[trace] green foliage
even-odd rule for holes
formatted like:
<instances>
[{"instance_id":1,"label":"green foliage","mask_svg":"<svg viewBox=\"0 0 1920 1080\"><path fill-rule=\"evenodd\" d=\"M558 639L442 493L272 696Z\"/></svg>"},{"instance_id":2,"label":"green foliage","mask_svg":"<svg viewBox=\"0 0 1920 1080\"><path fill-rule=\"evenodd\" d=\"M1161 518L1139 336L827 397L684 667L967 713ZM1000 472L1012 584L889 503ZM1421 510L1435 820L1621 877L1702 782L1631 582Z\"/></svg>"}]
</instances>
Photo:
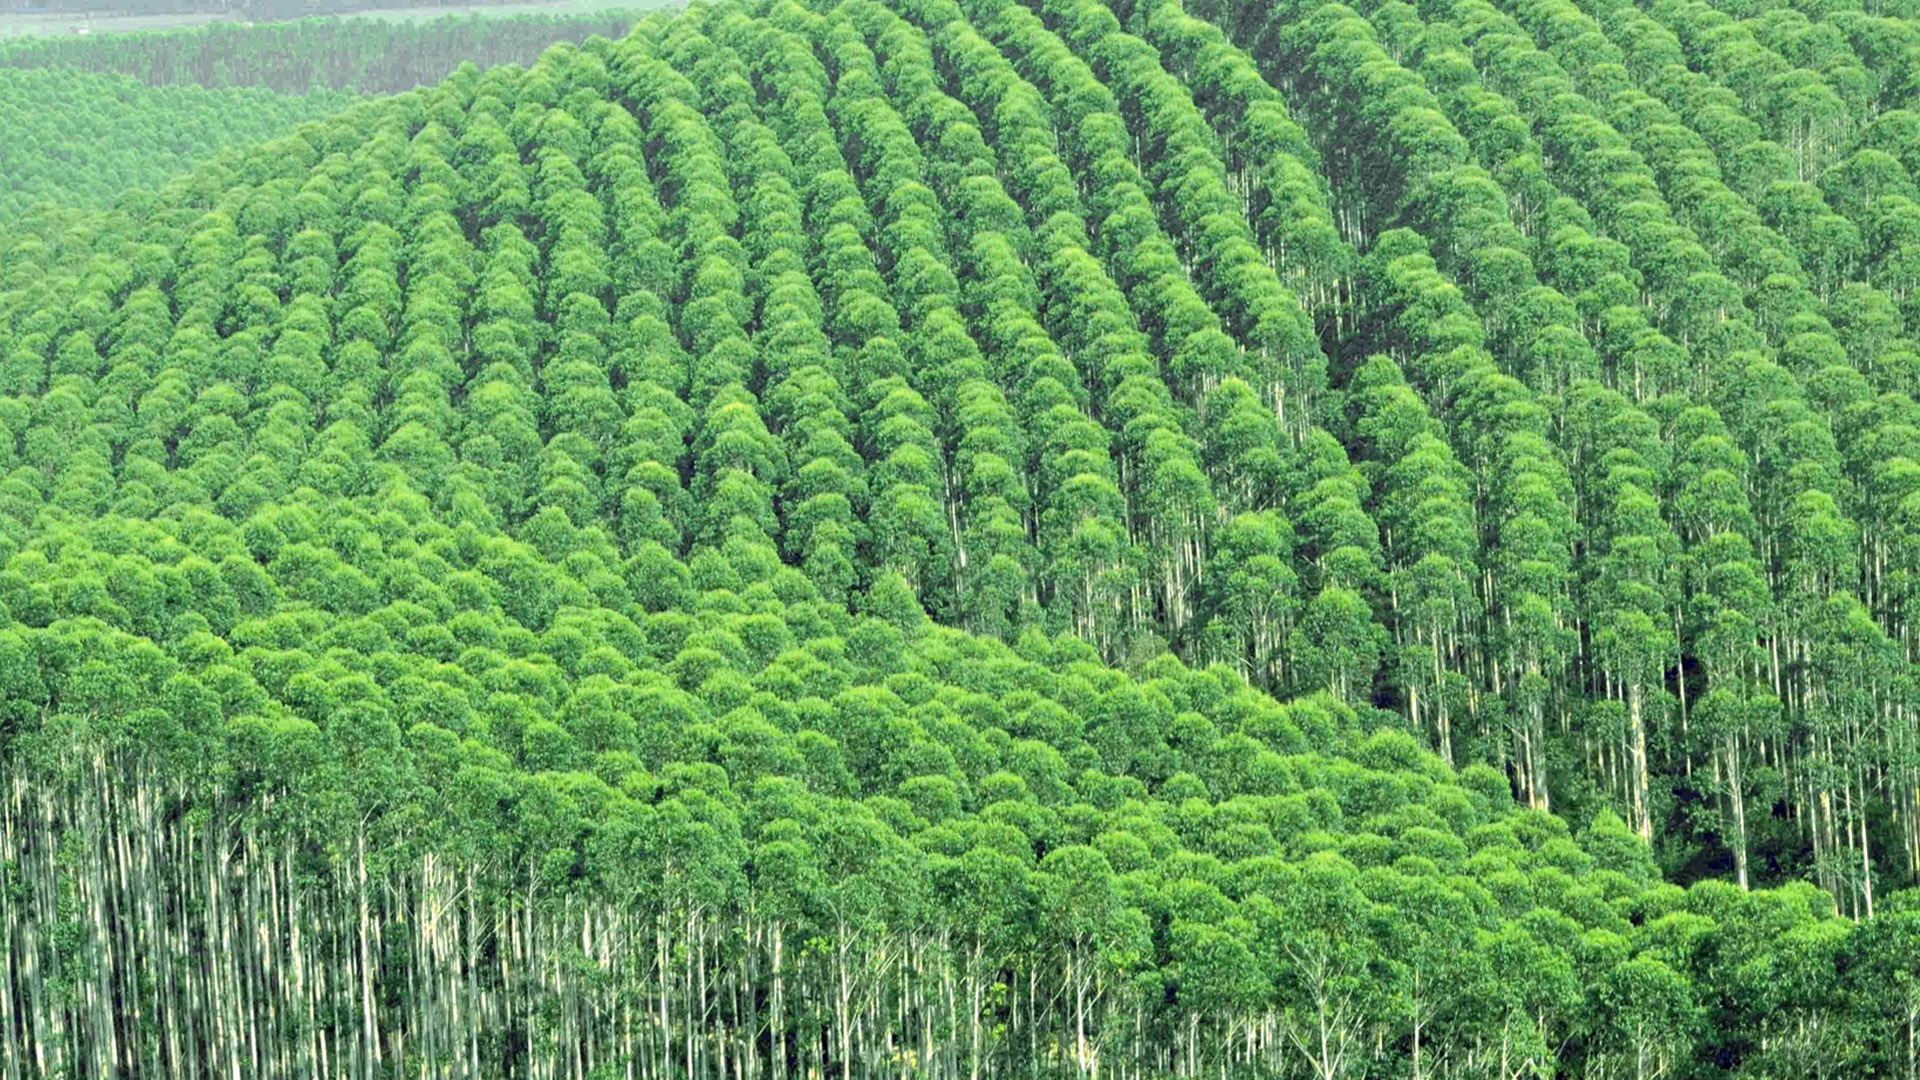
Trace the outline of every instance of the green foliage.
<instances>
[{"instance_id":1,"label":"green foliage","mask_svg":"<svg viewBox=\"0 0 1920 1080\"><path fill-rule=\"evenodd\" d=\"M195 86L149 86L127 77L60 68L30 70L0 69L0 174L6 177L6 189L0 193L0 214L10 218L43 204L65 207L96 207L111 203L133 188L153 188L230 148L250 145L285 132L291 125L336 113L353 99L324 89L292 96L261 89L205 89Z\"/></svg>"},{"instance_id":2,"label":"green foliage","mask_svg":"<svg viewBox=\"0 0 1920 1080\"><path fill-rule=\"evenodd\" d=\"M154 86L195 85L212 88L258 87L300 96L322 88L368 94L395 93L438 81L466 62L485 68L504 63L530 63L554 41L577 42L594 35L618 37L634 23L634 14L616 9L576 14L475 13L414 20L317 17L254 23L213 22L193 28L72 36L26 37L0 40L0 66L27 68L76 68L90 72L127 75Z\"/></svg>"},{"instance_id":3,"label":"green foliage","mask_svg":"<svg viewBox=\"0 0 1920 1080\"><path fill-rule=\"evenodd\" d=\"M36 214L0 242L0 905L5 1069L63 1075L839 1076L1783 1077L1912 1075L1920 1012L1915 644L1915 311L1903 240L1915 199L1910 42L1888 14L1553 0L1220 4L1199 0L782 0L702 7L353 107L99 211ZM327 23L22 48L16 61L149 65L167 79L382 85L511 56L526 40L450 22L421 37Z\"/></svg>"}]
</instances>

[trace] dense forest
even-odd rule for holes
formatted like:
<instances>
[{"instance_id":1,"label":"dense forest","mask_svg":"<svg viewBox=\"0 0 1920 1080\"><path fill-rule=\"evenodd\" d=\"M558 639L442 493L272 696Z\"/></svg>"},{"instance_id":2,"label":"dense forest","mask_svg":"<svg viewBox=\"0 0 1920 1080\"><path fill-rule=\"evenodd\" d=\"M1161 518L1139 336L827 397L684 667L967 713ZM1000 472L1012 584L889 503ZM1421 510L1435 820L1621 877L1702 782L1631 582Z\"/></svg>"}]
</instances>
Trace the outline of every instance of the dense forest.
<instances>
[{"instance_id":1,"label":"dense forest","mask_svg":"<svg viewBox=\"0 0 1920 1080\"><path fill-rule=\"evenodd\" d=\"M43 204L72 208L110 205L131 187L152 188L229 148L252 145L282 133L298 122L329 115L348 103L350 96L324 90L295 95L250 88L207 89L197 86L151 86L127 77L65 68L23 70L0 65L0 218L11 218Z\"/></svg>"},{"instance_id":2,"label":"dense forest","mask_svg":"<svg viewBox=\"0 0 1920 1080\"><path fill-rule=\"evenodd\" d=\"M620 36L633 19L616 11L578 15L450 16L411 23L324 19L257 25L215 24L191 29L59 38L25 37L0 41L0 219L47 207L88 208L110 205L132 188L153 188L228 149L259 144L303 121L334 114L360 93L391 93L438 81L461 64L528 63L556 41L578 41L592 35Z\"/></svg>"},{"instance_id":3,"label":"dense forest","mask_svg":"<svg viewBox=\"0 0 1920 1080\"><path fill-rule=\"evenodd\" d=\"M120 19L141 20L132 25L156 25L152 20L185 19L239 19L289 21L346 14L410 18L419 14L453 10L506 14L537 6L579 11L583 0L11 0L0 8L0 15L20 16L44 21L50 17L77 16L90 28L113 28ZM31 33L60 33L65 29L27 30Z\"/></svg>"},{"instance_id":4,"label":"dense forest","mask_svg":"<svg viewBox=\"0 0 1920 1080\"><path fill-rule=\"evenodd\" d=\"M389 94L440 81L465 61L484 68L503 63L532 63L547 46L560 41L577 42L594 34L618 38L633 23L633 15L611 10L572 14L449 15L413 22L366 19L314 18L256 24L214 23L196 28L87 36L0 39L0 67L66 67L131 76L156 86L180 84L210 87L260 87L297 95L323 89ZM254 134L243 141L257 144L267 136ZM285 134L286 124L271 133Z\"/></svg>"},{"instance_id":5,"label":"dense forest","mask_svg":"<svg viewBox=\"0 0 1920 1080\"><path fill-rule=\"evenodd\" d=\"M753 0L705 5L334 112L99 209L44 210L0 232L0 1080L46 1077L1007 1078L1920 1078L1920 101L1920 28L1899 11L1673 0L1269 0ZM381 65L320 27L300 86ZM130 62L158 38L106 44L94 64ZM190 43L162 79L209 77Z\"/></svg>"}]
</instances>

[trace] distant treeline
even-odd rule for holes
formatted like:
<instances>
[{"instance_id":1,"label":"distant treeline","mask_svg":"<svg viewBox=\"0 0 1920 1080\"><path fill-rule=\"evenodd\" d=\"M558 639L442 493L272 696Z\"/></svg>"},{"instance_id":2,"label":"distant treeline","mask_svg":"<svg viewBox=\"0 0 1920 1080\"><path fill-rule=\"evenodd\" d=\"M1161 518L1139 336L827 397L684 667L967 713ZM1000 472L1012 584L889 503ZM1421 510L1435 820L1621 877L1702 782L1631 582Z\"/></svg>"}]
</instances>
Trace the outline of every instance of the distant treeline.
<instances>
[{"instance_id":1,"label":"distant treeline","mask_svg":"<svg viewBox=\"0 0 1920 1080\"><path fill-rule=\"evenodd\" d=\"M49 2L36 2L0 4L0 14L83 13L92 16L220 15L243 13L255 17L295 17L300 13L339 13L353 11L408 10L449 6L441 3L416 0L53 0ZM505 6L526 0L459 0L458 7ZM266 9L294 14L261 14Z\"/></svg>"},{"instance_id":2,"label":"distant treeline","mask_svg":"<svg viewBox=\"0 0 1920 1080\"><path fill-rule=\"evenodd\" d=\"M499 16L453 16L406 24L321 18L266 25L217 23L192 28L96 37L26 38L0 43L0 65L25 68L63 66L128 75L156 85L193 84L211 87L254 86L298 94L317 88L381 93L402 91L441 79L465 60L484 67L507 62L529 63L555 41L577 42L596 34L618 38L633 24L631 12L605 11L586 14Z\"/></svg>"},{"instance_id":3,"label":"distant treeline","mask_svg":"<svg viewBox=\"0 0 1920 1080\"><path fill-rule=\"evenodd\" d=\"M150 86L123 75L59 67L31 71L0 67L0 219L11 219L39 205L86 208L108 206L132 188L155 187L228 148L261 142L305 121L327 116L356 98L327 88L304 94L283 94L251 87L204 88L191 85Z\"/></svg>"}]
</instances>

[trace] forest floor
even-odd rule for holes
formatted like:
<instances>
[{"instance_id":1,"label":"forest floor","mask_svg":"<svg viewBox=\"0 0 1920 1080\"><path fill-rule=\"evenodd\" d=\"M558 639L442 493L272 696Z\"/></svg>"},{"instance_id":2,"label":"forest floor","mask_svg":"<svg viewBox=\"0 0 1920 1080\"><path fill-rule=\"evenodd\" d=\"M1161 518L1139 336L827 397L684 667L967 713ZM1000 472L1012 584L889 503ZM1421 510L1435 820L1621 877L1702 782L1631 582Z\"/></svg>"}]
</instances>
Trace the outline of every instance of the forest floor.
<instances>
[{"instance_id":1,"label":"forest floor","mask_svg":"<svg viewBox=\"0 0 1920 1080\"><path fill-rule=\"evenodd\" d=\"M186 27L221 21L246 21L235 13L215 11L140 15L96 15L85 12L14 12L0 12L0 38L29 35L97 34ZM343 14L340 18L415 21L453 14L476 14L500 16L532 14L576 14L609 9L647 9L670 6L672 0L531 0L517 3L476 5L453 3L434 6L372 10Z\"/></svg>"}]
</instances>

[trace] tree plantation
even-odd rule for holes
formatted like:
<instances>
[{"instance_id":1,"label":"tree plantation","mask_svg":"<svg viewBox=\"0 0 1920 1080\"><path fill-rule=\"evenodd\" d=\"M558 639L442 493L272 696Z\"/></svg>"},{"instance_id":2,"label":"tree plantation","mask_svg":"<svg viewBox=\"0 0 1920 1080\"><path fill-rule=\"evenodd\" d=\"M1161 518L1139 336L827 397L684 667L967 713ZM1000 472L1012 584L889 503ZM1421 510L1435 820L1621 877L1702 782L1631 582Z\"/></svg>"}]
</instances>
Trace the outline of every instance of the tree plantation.
<instances>
[{"instance_id":1,"label":"tree plantation","mask_svg":"<svg viewBox=\"0 0 1920 1080\"><path fill-rule=\"evenodd\" d=\"M297 96L248 87L209 89L191 85L154 87L120 75L87 73L73 68L22 70L0 66L0 220L17 218L23 213L47 205L72 208L111 205L131 187L156 188L180 172L233 147L249 145L280 134L298 122L332 114L352 100L346 95L324 90Z\"/></svg>"},{"instance_id":2,"label":"tree plantation","mask_svg":"<svg viewBox=\"0 0 1920 1080\"><path fill-rule=\"evenodd\" d=\"M1920 11L1738 0L730 0L607 27L537 54L483 22L386 29L361 42L354 23L7 46L0 110L34 119L47 134L6 154L71 153L73 121L129 84L150 95L401 89L401 35L464 26L479 36L432 38L435 85L196 134L245 143L146 191L116 191L0 224L0 1078L526 1078L526 1080L1791 1080L1920 1077ZM142 159L138 131L99 135L100 151Z\"/></svg>"},{"instance_id":3,"label":"tree plantation","mask_svg":"<svg viewBox=\"0 0 1920 1080\"><path fill-rule=\"evenodd\" d=\"M30 68L76 67L95 72L117 72L155 85L252 86L299 94L318 88L388 94L439 81L465 61L484 68L507 62L530 63L555 41L577 42L594 34L621 36L634 22L633 14L610 10L592 13L557 15L477 13L464 16L447 15L418 22L393 22L380 19L307 18L289 22L211 23L197 28L79 37L24 37L0 41L0 66ZM251 142L287 132L285 126Z\"/></svg>"},{"instance_id":4,"label":"tree plantation","mask_svg":"<svg viewBox=\"0 0 1920 1080\"><path fill-rule=\"evenodd\" d=\"M576 41L596 33L619 35L633 22L627 13L605 12L570 16L523 15L447 16L416 23L315 19L254 25L213 24L193 29L65 38L17 38L0 41L0 218L15 218L31 209L109 206L132 188L152 188L227 148L253 145L286 132L299 121L328 116L346 106L356 92L394 92L437 81L465 61L481 65L532 60L557 39Z\"/></svg>"}]
</instances>

